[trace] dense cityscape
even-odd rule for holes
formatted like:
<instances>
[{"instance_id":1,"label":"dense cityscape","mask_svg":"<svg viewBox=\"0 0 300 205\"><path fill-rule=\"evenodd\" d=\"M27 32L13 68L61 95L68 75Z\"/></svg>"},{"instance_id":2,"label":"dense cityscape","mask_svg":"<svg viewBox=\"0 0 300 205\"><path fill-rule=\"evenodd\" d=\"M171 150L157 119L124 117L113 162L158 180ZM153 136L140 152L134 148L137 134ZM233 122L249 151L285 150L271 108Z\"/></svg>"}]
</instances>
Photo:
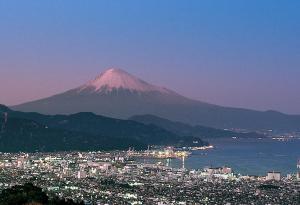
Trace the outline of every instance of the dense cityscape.
<instances>
[{"instance_id":1,"label":"dense cityscape","mask_svg":"<svg viewBox=\"0 0 300 205\"><path fill-rule=\"evenodd\" d=\"M155 204L159 205L178 204L300 204L300 174L295 167L295 173L284 177L278 172L270 172L263 176L246 176L236 175L230 167L209 167L197 170L190 170L183 168L177 169L158 164L149 164L137 162L135 159L139 157L167 158L178 157L188 157L189 152L179 151L173 151L168 148L159 152L152 152L148 150L143 152L128 151L100 152L73 152L51 153L21 153L17 154L1 153L0 158L0 184L1 190L14 186L30 182L37 186L42 187L49 196L56 196L72 199L76 201L82 201L86 204Z\"/></svg>"}]
</instances>

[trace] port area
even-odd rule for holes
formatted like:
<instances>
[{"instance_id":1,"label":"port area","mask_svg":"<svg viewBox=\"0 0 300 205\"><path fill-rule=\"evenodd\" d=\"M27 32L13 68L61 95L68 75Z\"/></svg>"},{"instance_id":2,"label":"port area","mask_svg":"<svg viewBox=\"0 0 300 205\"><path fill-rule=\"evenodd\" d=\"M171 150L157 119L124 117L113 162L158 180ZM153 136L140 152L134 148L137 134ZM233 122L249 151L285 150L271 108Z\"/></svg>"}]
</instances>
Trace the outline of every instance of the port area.
<instances>
[{"instance_id":1,"label":"port area","mask_svg":"<svg viewBox=\"0 0 300 205\"><path fill-rule=\"evenodd\" d=\"M162 159L171 159L180 158L178 159L186 158L193 153L192 152L192 151L213 149L215 147L212 145L207 145L209 146L190 147L186 147L158 146L149 146L147 150L141 151L137 151L129 149L127 152L127 156L130 157L139 158L143 158Z\"/></svg>"}]
</instances>

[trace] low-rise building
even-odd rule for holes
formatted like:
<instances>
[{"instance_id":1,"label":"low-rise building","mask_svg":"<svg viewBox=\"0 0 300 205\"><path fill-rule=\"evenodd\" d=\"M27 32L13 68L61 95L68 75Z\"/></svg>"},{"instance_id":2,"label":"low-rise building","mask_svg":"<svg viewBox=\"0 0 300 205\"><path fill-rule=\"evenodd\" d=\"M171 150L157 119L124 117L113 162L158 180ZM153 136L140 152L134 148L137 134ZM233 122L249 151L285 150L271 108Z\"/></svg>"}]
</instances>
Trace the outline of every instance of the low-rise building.
<instances>
[{"instance_id":1,"label":"low-rise building","mask_svg":"<svg viewBox=\"0 0 300 205\"><path fill-rule=\"evenodd\" d=\"M269 180L280 181L281 179L281 173L279 172L271 171L273 172L268 172L266 178L266 180L271 181Z\"/></svg>"}]
</instances>

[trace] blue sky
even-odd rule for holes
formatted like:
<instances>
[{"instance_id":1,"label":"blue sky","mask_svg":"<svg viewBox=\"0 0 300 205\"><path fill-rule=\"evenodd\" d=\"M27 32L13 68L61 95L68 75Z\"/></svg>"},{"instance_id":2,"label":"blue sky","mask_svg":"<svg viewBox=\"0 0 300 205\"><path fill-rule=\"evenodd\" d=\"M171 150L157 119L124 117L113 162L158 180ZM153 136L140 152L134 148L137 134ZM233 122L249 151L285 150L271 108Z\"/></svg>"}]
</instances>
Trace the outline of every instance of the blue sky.
<instances>
[{"instance_id":1,"label":"blue sky","mask_svg":"<svg viewBox=\"0 0 300 205\"><path fill-rule=\"evenodd\" d=\"M80 85L109 67L121 68L150 82L170 88L188 97L221 105L241 107L262 110L278 110L283 112L300 114L300 37L300 1L240 0L220 0L216 1L206 0L125 0L63 0L28 0L24 1L10 0L0 0L0 103L11 105L52 95Z\"/></svg>"}]
</instances>

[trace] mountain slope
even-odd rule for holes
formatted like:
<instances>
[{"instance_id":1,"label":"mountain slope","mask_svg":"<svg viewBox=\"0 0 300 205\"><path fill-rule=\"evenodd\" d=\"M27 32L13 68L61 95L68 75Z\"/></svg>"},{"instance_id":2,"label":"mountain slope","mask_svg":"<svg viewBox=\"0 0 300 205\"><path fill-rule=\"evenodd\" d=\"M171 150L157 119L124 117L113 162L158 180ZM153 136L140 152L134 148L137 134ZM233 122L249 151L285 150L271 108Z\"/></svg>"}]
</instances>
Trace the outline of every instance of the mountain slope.
<instances>
[{"instance_id":1,"label":"mountain slope","mask_svg":"<svg viewBox=\"0 0 300 205\"><path fill-rule=\"evenodd\" d=\"M172 120L195 125L199 124L205 126L224 129L236 128L250 130L273 130L277 129L283 131L300 130L300 116L296 115L288 115L273 111L263 112L245 109L223 107L189 99L170 90L150 84L131 75L126 72L119 69L110 69L100 74L96 79L79 87L51 97L19 105L12 107L13 109L23 111L33 111L48 114L71 114L81 112L92 112L96 114L122 119L126 119L134 115L142 115L149 114Z\"/></svg>"},{"instance_id":2,"label":"mountain slope","mask_svg":"<svg viewBox=\"0 0 300 205\"><path fill-rule=\"evenodd\" d=\"M95 135L91 135L86 133L68 131L66 130L50 128L31 120L16 118L9 118L4 126L3 118L0 118L0 125L2 128L0 132L0 152L30 152L41 151L45 152L52 151L70 151L79 150L83 151L94 150L126 149L131 146L134 146L138 148L145 148L146 144L133 139L127 139L120 143L121 138Z\"/></svg>"},{"instance_id":3,"label":"mountain slope","mask_svg":"<svg viewBox=\"0 0 300 205\"><path fill-rule=\"evenodd\" d=\"M79 113L71 115L44 115L37 113L28 113L13 111L0 106L0 126L1 130L0 137L0 151L28 151L41 150L45 151L66 150L98 150L121 149L128 149L128 147L134 147L137 149L143 149L150 145L192 145L193 141L197 140L201 145L205 143L200 139L195 137L183 138L171 132L153 125L146 125L134 121L126 120L121 120L100 116L90 113ZM9 146L13 150L7 150Z\"/></svg>"},{"instance_id":4,"label":"mountain slope","mask_svg":"<svg viewBox=\"0 0 300 205\"><path fill-rule=\"evenodd\" d=\"M240 133L224 130L207 127L198 125L194 126L187 124L179 122L174 122L167 119L162 118L152 115L141 115L137 116L133 116L129 118L131 120L142 123L148 125L154 125L162 128L169 131L177 134L181 136L191 136L200 137L201 139L212 138L229 138L233 137L246 138L258 138L263 137L265 136L260 134L254 133Z\"/></svg>"}]
</instances>

